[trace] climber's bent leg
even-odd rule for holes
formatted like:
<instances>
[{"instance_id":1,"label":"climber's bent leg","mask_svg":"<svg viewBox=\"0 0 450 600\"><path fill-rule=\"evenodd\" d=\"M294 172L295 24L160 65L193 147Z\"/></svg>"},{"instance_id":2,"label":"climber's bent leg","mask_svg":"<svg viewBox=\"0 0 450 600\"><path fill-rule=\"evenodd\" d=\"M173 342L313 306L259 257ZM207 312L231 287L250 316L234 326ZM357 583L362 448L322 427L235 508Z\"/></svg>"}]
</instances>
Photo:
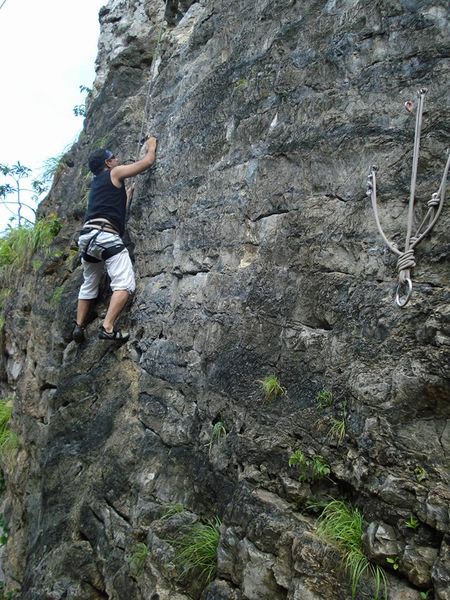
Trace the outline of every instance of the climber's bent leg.
<instances>
[{"instance_id":1,"label":"climber's bent leg","mask_svg":"<svg viewBox=\"0 0 450 600\"><path fill-rule=\"evenodd\" d=\"M126 304L130 295L127 290L117 290L113 292L108 309L108 310L103 323L103 327L106 332L110 333L114 330L114 325L116 321Z\"/></svg>"}]
</instances>

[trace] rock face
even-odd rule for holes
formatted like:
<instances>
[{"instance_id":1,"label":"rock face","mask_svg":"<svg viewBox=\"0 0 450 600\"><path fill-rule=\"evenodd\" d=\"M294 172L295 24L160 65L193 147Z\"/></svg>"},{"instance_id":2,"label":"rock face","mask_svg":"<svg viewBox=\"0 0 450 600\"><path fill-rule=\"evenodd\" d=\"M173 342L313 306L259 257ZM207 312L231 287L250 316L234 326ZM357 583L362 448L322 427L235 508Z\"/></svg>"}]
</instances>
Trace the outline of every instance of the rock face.
<instances>
[{"instance_id":1,"label":"rock face","mask_svg":"<svg viewBox=\"0 0 450 600\"><path fill-rule=\"evenodd\" d=\"M27 275L10 306L3 338L2 390L15 396L14 427L23 442L14 465L5 466L6 488L3 504L10 534L3 561L6 573L21 600L189 600L350 600L351 590L337 551L317 535L315 501L342 498L361 509L367 529L363 543L369 558L387 570L393 598L415 598L433 587L435 599L449 599L450 309L448 205L433 232L417 249L412 302L403 310L394 305L395 261L379 237L364 189L369 166L377 163L382 218L388 233L402 246L405 233L415 118L402 107L422 87L428 87L417 187L418 220L444 169L449 104L449 27L447 2L435 0L311 0L226 0L177 1L112 0L99 12L102 26L95 86L90 98L84 128L40 213L58 212L65 224L54 244L61 252ZM110 146L122 160L137 158L142 130L159 136L157 168L139 177L127 227L138 279L137 292L121 323L131 331L131 341L119 348L96 339L96 330L107 299L106 284L88 329L88 341L79 347L69 340L81 271L69 245L83 217L88 183L86 159L93 146ZM184 577L171 542L186 525L218 517L221 522L216 576L207 587L197 576ZM326 478L301 477L300 467L287 465L294 450L302 450L311 466L319 455L332 471ZM286 392L267 400L259 382L274 372ZM139 574L132 564L138 542L149 549ZM359 598L372 597L368 583L360 587ZM61 302L55 302L55 288L63 287ZM218 422L227 434L212 436Z\"/></svg>"}]
</instances>

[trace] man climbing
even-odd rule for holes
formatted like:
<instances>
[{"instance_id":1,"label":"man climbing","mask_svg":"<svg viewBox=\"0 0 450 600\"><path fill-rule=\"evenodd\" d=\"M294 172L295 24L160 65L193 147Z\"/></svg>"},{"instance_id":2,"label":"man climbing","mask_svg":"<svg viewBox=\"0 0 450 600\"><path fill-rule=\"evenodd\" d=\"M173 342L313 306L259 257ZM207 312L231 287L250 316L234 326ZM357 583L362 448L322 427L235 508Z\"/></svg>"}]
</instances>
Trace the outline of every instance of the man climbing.
<instances>
[{"instance_id":1,"label":"man climbing","mask_svg":"<svg viewBox=\"0 0 450 600\"><path fill-rule=\"evenodd\" d=\"M115 328L115 323L135 288L134 270L128 252L120 238L124 235L126 211L132 192L128 194L125 188L125 179L137 175L152 166L156 159L156 138L150 137L147 142L147 149L144 158L129 165L120 165L113 153L105 149L96 150L89 158L89 168L93 175L85 220L78 242L82 260L84 281L81 286L78 298L76 321L72 336L78 344L85 339L85 323L89 312L91 301L97 297L100 282L105 264L111 283L112 295L106 315L99 331L99 339L126 341L130 335Z\"/></svg>"}]
</instances>

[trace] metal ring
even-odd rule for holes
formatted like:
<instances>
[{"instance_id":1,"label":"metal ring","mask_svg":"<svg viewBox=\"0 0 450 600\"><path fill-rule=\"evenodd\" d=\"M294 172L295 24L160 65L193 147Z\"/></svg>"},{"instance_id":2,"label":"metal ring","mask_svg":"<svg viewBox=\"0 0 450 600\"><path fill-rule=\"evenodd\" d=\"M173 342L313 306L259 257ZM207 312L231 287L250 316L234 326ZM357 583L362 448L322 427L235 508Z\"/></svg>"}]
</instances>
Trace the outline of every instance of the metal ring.
<instances>
[{"instance_id":1,"label":"metal ring","mask_svg":"<svg viewBox=\"0 0 450 600\"><path fill-rule=\"evenodd\" d=\"M399 307L405 307L408 302L410 299L412 291L412 282L410 278L407 278L403 281L399 281L397 288L396 295L396 302ZM406 294L402 300L400 297L400 289L403 284L407 284L408 289Z\"/></svg>"}]
</instances>

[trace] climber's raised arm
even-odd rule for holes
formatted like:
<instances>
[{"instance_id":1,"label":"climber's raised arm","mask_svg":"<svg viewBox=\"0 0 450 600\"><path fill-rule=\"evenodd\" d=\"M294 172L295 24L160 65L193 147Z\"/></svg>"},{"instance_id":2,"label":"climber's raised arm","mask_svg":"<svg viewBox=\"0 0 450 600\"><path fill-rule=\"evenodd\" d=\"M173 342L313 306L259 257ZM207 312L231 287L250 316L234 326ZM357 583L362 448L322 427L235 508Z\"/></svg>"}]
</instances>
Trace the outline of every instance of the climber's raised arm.
<instances>
[{"instance_id":1,"label":"climber's raised arm","mask_svg":"<svg viewBox=\"0 0 450 600\"><path fill-rule=\"evenodd\" d=\"M156 159L156 153L157 141L155 137L150 137L147 142L147 150L145 156L141 159L129 165L120 165L112 166L110 173L111 173L111 180L116 187L120 187L124 179L138 175L153 165Z\"/></svg>"}]
</instances>

